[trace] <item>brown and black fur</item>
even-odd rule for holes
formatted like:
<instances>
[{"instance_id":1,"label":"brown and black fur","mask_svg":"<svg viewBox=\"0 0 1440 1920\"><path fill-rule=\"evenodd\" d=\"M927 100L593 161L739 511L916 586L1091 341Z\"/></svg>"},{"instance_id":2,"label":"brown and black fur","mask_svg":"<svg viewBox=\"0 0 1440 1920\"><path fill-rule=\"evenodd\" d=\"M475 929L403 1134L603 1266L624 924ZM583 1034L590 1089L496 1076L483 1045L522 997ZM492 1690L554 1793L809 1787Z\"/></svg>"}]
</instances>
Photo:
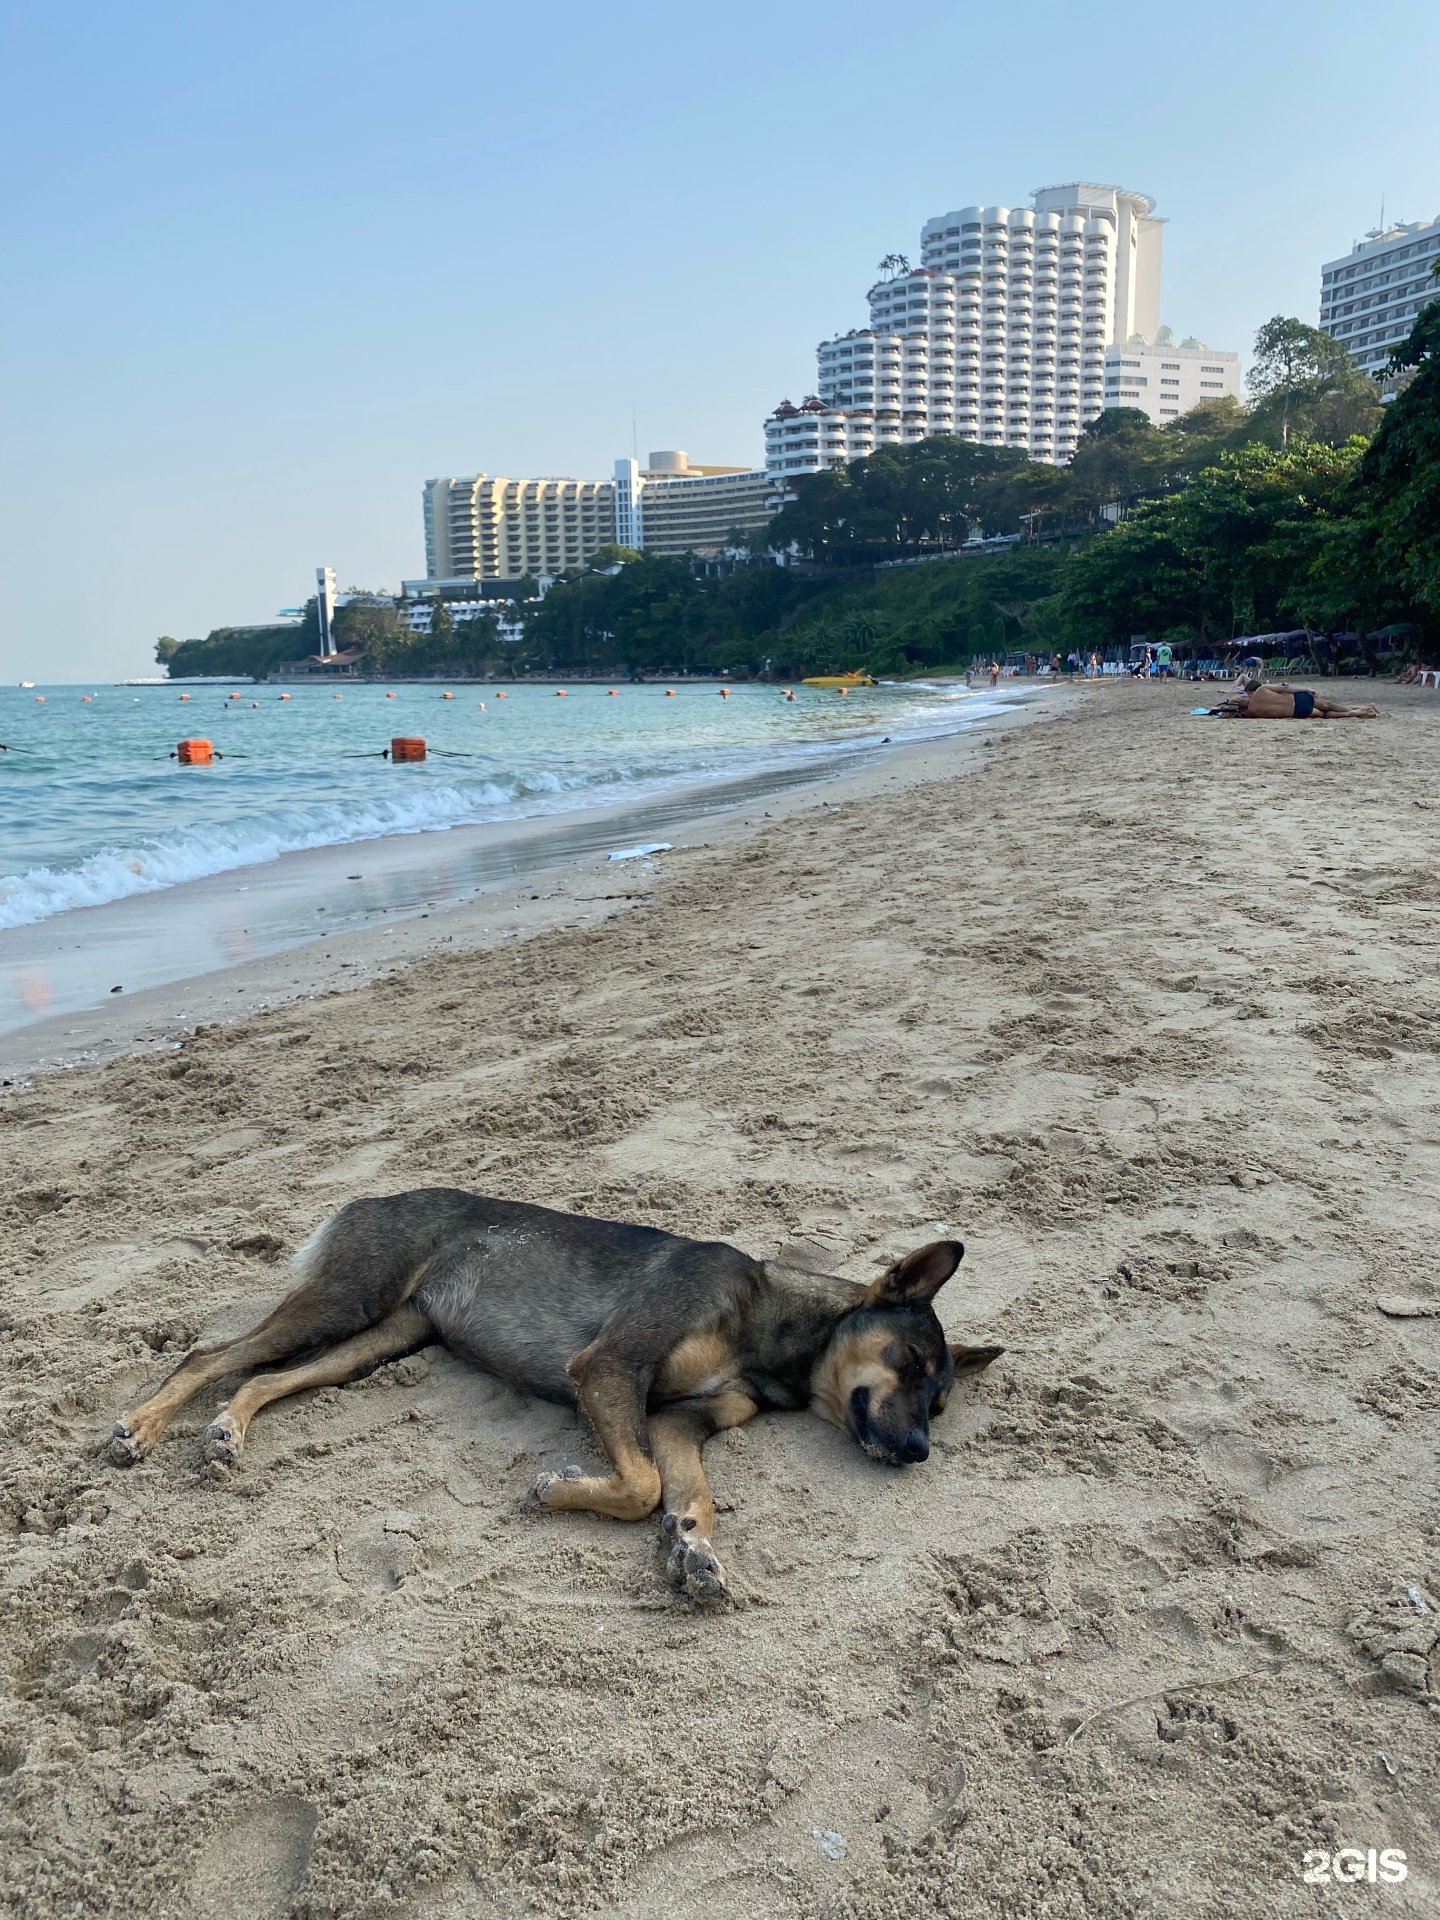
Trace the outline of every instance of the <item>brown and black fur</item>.
<instances>
[{"instance_id":1,"label":"brown and black fur","mask_svg":"<svg viewBox=\"0 0 1440 1920\"><path fill-rule=\"evenodd\" d=\"M115 1426L110 1457L126 1465L150 1452L176 1411L203 1387L228 1375L286 1360L301 1363L247 1379L205 1431L207 1454L226 1465L239 1458L249 1421L263 1405L299 1390L349 1381L383 1362L433 1342L539 1396L576 1405L594 1427L614 1470L607 1476L546 1475L532 1491L538 1505L640 1519L663 1504L672 1578L697 1598L722 1598L729 1589L712 1545L715 1510L700 1459L705 1440L767 1408L810 1409L850 1435L873 1457L898 1466L927 1458L930 1417L942 1409L958 1372L988 1366L1001 1348L948 1346L931 1302L964 1256L958 1241L938 1240L896 1263L868 1287L753 1259L732 1246L445 1189L426 1189L350 1203L323 1225L294 1256L300 1285L248 1336L192 1352L151 1398Z\"/></svg>"}]
</instances>

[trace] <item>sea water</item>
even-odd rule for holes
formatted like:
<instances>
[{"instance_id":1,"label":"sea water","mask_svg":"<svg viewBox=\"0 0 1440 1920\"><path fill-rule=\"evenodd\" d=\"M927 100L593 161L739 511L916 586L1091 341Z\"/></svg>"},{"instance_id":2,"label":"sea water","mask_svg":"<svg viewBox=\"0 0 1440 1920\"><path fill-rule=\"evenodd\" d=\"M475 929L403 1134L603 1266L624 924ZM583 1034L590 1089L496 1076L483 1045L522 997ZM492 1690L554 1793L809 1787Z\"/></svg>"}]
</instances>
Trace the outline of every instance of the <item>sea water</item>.
<instances>
[{"instance_id":1,"label":"sea water","mask_svg":"<svg viewBox=\"0 0 1440 1920\"><path fill-rule=\"evenodd\" d=\"M952 685L907 683L836 692L745 683L727 690L708 680L665 685L599 684L481 686L434 683L384 686L57 686L0 690L0 825L0 929L24 927L60 914L271 861L303 849L614 805L782 768L815 767L875 746L954 730L995 710L993 698ZM380 756L394 734L425 737L430 755L423 764L392 764ZM210 766L181 766L174 756L179 739L210 738L219 758Z\"/></svg>"}]
</instances>

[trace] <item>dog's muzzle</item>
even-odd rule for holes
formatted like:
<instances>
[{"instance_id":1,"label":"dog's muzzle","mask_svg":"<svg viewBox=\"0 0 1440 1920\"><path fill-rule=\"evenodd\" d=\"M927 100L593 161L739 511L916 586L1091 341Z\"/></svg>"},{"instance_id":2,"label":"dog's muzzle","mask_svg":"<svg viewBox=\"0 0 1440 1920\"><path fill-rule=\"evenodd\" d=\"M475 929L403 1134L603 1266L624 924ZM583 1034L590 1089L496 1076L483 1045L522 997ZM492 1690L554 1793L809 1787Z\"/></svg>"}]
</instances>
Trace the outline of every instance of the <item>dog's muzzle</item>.
<instances>
[{"instance_id":1,"label":"dog's muzzle","mask_svg":"<svg viewBox=\"0 0 1440 1920\"><path fill-rule=\"evenodd\" d=\"M850 1416L855 1438L867 1454L888 1464L903 1465L920 1463L928 1458L930 1450L928 1434L922 1426L913 1427L897 1440L876 1430L869 1418L870 1394L868 1388L860 1387L853 1391L850 1400Z\"/></svg>"}]
</instances>

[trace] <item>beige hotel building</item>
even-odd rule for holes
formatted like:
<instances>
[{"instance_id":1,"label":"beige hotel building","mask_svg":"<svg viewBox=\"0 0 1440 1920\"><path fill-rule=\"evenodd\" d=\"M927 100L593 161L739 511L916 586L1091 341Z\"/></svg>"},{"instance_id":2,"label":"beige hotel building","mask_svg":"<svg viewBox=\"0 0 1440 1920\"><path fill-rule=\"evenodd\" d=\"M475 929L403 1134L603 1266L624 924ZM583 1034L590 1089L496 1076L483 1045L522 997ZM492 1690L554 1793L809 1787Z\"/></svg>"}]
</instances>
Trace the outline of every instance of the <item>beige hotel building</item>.
<instances>
[{"instance_id":1,"label":"beige hotel building","mask_svg":"<svg viewBox=\"0 0 1440 1920\"><path fill-rule=\"evenodd\" d=\"M655 555L715 554L768 521L767 480L764 470L690 463L685 451L653 451L645 467L633 459L616 461L612 480L542 478L523 480L483 474L429 479L424 488L426 581L405 583L407 591L434 591L435 583L511 583L523 577L553 578L569 568L583 567L600 548L616 543Z\"/></svg>"}]
</instances>

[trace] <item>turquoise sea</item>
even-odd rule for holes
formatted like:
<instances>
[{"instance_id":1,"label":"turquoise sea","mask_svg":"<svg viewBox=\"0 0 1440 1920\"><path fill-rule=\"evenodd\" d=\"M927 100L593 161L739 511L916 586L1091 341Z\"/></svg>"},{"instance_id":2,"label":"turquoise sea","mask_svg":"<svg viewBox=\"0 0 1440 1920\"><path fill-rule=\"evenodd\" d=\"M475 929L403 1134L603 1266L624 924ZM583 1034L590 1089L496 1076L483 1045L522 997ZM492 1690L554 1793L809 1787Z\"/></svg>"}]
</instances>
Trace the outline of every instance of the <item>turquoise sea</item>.
<instances>
[{"instance_id":1,"label":"turquoise sea","mask_svg":"<svg viewBox=\"0 0 1440 1920\"><path fill-rule=\"evenodd\" d=\"M64 913L275 860L288 851L608 806L785 768L815 768L875 746L947 732L990 716L1001 702L954 685L905 683L845 693L796 687L793 702L775 685L736 685L725 698L714 681L656 685L602 684L482 686L454 685L344 686L257 687L68 685L0 689L0 829L0 928L21 928ZM431 756L421 765L394 765L380 757L392 735L424 736ZM221 757L212 766L181 766L171 755L183 737L209 737Z\"/></svg>"}]
</instances>

